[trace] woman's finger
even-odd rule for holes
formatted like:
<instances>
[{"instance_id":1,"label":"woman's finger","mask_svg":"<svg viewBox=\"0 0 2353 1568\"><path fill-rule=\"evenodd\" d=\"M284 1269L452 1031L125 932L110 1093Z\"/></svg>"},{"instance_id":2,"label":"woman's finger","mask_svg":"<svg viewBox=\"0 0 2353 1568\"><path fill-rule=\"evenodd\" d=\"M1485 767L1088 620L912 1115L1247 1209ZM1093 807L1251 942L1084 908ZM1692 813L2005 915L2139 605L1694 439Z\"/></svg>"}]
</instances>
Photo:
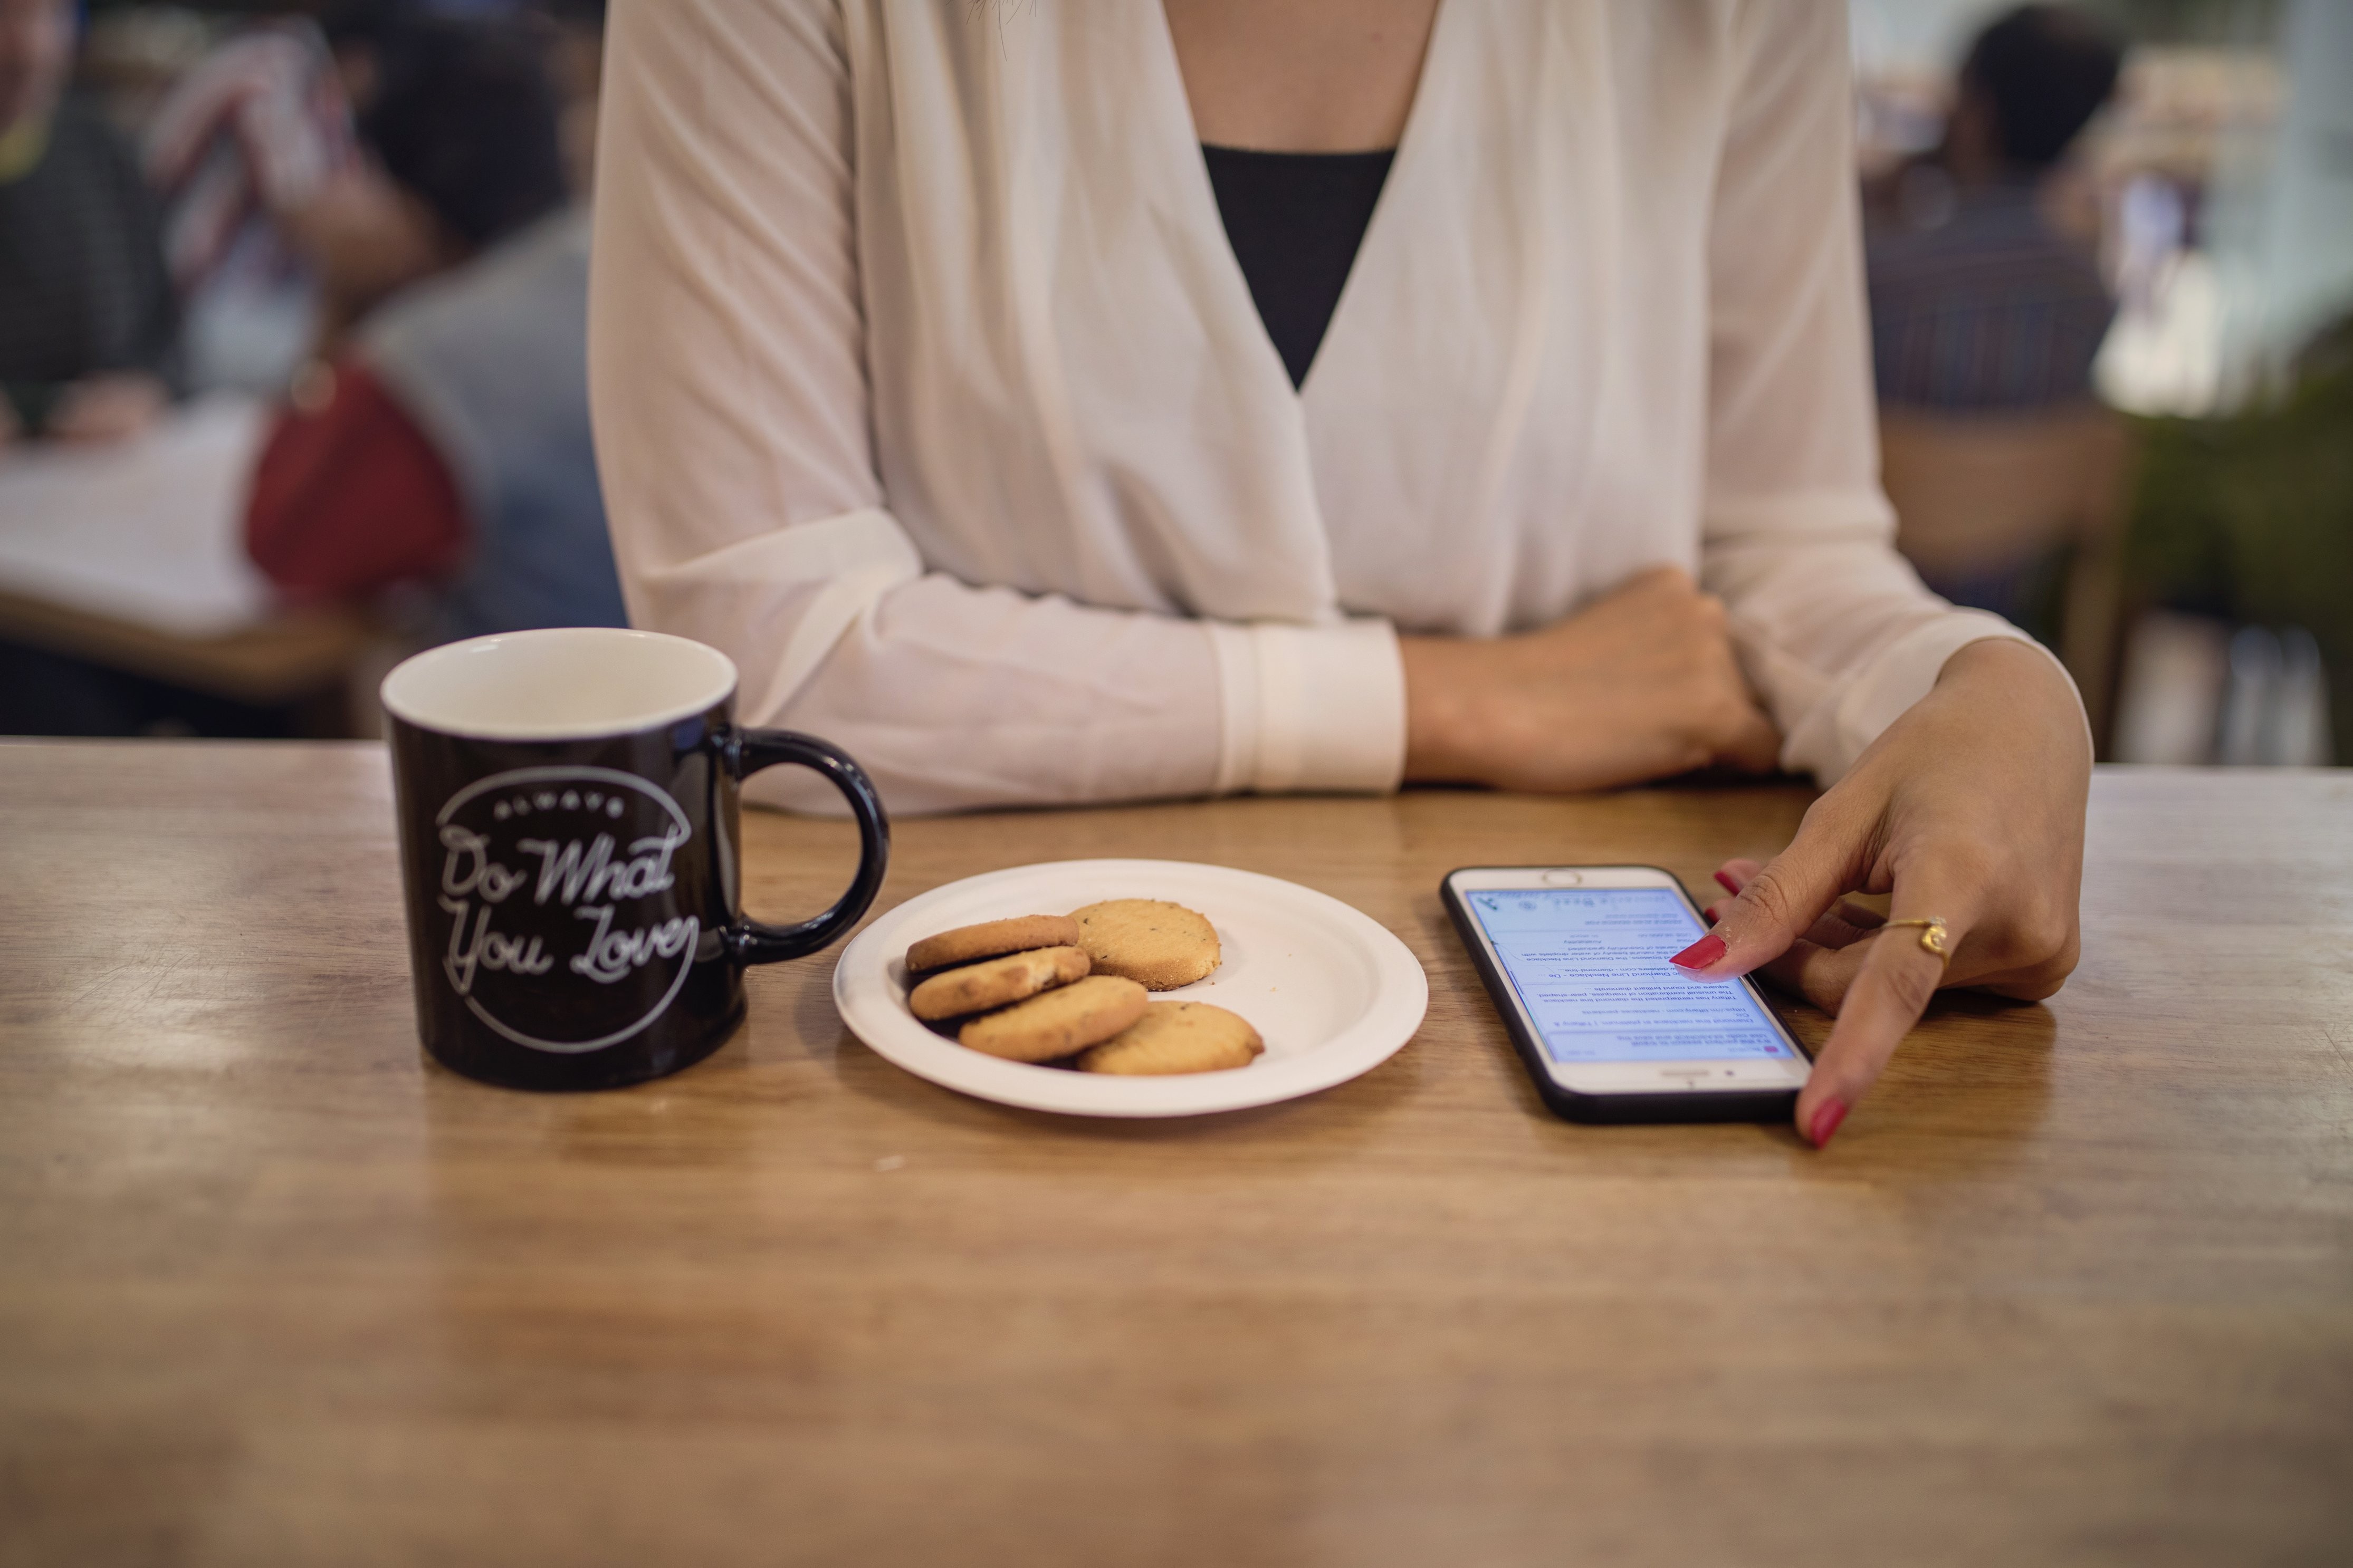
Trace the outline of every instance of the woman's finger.
<instances>
[{"instance_id":1,"label":"woman's finger","mask_svg":"<svg viewBox=\"0 0 2353 1568\"><path fill-rule=\"evenodd\" d=\"M1875 911L1841 898L1808 931L1807 940L1820 946L1842 949L1875 932L1885 918Z\"/></svg>"},{"instance_id":2,"label":"woman's finger","mask_svg":"<svg viewBox=\"0 0 2353 1568\"><path fill-rule=\"evenodd\" d=\"M1921 928L1893 923L1936 914L1947 921L1944 943L1948 953L1964 941L1973 912L1973 902L1955 884L1931 877L1897 881L1890 926L1872 940L1844 951L1861 953L1859 965L1837 1006L1837 1020L1796 1106L1795 1125L1816 1147L1826 1145L1853 1105L1868 1091L1947 975L1947 961L1923 944Z\"/></svg>"},{"instance_id":3,"label":"woman's finger","mask_svg":"<svg viewBox=\"0 0 2353 1568\"><path fill-rule=\"evenodd\" d=\"M1883 921L1874 910L1860 910L1843 900L1816 922L1791 949L1793 952L1799 944L1831 949L1842 949L1873 933ZM1711 928L1719 922L1731 906L1731 900L1723 900L1705 906L1702 912ZM1783 962L1777 959L1755 973L1774 973L1774 966Z\"/></svg>"},{"instance_id":4,"label":"woman's finger","mask_svg":"<svg viewBox=\"0 0 2353 1568\"><path fill-rule=\"evenodd\" d=\"M1825 946L1804 938L1755 973L1778 989L1800 997L1821 1011L1836 1015L1868 952L1862 946L1837 948Z\"/></svg>"},{"instance_id":5,"label":"woman's finger","mask_svg":"<svg viewBox=\"0 0 2353 1568\"><path fill-rule=\"evenodd\" d=\"M1859 931L1874 931L1885 922L1888 917L1885 912L1852 896L1841 898L1832 913L1841 921Z\"/></svg>"},{"instance_id":6,"label":"woman's finger","mask_svg":"<svg viewBox=\"0 0 2353 1568\"><path fill-rule=\"evenodd\" d=\"M1803 937L1852 881L1861 839L1840 816L1824 815L1820 801L1806 816L1792 842L1781 854L1746 878L1714 930L1671 960L1705 980L1725 980L1761 967Z\"/></svg>"},{"instance_id":7,"label":"woman's finger","mask_svg":"<svg viewBox=\"0 0 2353 1568\"><path fill-rule=\"evenodd\" d=\"M1833 948L1845 947L1883 921L1883 915L1843 897L1805 933L1800 942ZM1714 875L1714 879L1736 897L1761 868L1760 862L1746 858L1728 859ZM1703 911L1711 927L1719 921L1729 906L1727 901L1707 905Z\"/></svg>"}]
</instances>

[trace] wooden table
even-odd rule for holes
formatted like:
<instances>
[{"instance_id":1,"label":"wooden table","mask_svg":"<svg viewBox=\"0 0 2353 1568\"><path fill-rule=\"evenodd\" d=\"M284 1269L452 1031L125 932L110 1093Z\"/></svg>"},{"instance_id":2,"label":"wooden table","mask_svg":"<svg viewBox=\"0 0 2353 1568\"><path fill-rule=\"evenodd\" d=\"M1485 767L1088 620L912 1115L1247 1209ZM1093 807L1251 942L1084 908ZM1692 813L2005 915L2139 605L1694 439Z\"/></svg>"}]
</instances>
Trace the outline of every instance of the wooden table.
<instances>
[{"instance_id":1,"label":"wooden table","mask_svg":"<svg viewBox=\"0 0 2353 1568\"><path fill-rule=\"evenodd\" d=\"M902 823L884 907L951 878L1040 858L1126 853L1234 862L1350 900L1402 935L1430 968L1432 1006L1418 1040L1366 1079L1303 1102L1208 1121L1129 1125L1060 1120L965 1100L900 1073L841 1031L822 958L754 973L751 1024L713 1059L668 1081L596 1097L536 1097L479 1087L422 1063L412 1034L384 752L369 745L0 746L0 1563L2343 1563L2353 1560L2353 775L2103 772L2094 792L2083 968L2048 1007L1942 1004L1826 1155L1757 1126L1580 1130L1542 1112L1440 912L1434 884L1455 863L1538 858L1662 861L1697 886L1722 856L1771 851L1805 804L1794 789L1660 790L1573 801L1428 792L1384 801L1272 800ZM754 904L770 915L815 906L847 875L847 828L760 815L748 831Z\"/></svg>"}]
</instances>

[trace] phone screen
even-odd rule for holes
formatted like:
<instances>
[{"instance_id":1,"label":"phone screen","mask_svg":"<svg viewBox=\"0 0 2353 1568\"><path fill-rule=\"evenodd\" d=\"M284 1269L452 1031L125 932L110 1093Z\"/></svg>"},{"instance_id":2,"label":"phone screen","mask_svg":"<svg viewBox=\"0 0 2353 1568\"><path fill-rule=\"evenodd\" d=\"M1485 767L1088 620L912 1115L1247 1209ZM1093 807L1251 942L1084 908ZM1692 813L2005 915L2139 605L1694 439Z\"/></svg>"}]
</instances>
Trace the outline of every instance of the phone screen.
<instances>
[{"instance_id":1,"label":"phone screen","mask_svg":"<svg viewBox=\"0 0 2353 1568\"><path fill-rule=\"evenodd\" d=\"M1667 961L1704 933L1705 927L1676 891L1662 888L1486 889L1464 895L1554 1060L1565 1064L1800 1059L1745 984L1696 982Z\"/></svg>"}]
</instances>

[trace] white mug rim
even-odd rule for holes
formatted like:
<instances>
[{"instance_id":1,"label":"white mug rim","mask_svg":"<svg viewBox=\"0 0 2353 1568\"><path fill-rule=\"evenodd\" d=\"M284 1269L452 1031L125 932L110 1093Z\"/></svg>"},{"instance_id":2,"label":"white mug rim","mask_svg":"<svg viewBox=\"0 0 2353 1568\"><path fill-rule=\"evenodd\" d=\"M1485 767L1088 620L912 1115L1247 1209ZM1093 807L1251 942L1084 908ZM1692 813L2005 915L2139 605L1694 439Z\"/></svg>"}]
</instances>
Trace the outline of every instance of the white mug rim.
<instances>
[{"instance_id":1,"label":"white mug rim","mask_svg":"<svg viewBox=\"0 0 2353 1568\"><path fill-rule=\"evenodd\" d=\"M731 700L738 685L738 670L727 655L701 642L668 634L617 627L556 627L496 633L441 645L410 656L387 673L379 688L379 700L389 715L418 730L465 739L539 742L600 739L638 732L703 714ZM672 661L676 680L667 671L654 682L676 692L593 716L533 717L513 712L465 711L466 701L484 702L483 694L459 677L469 661L497 658L509 648L539 657L568 645L576 650L593 648L608 658L630 646Z\"/></svg>"}]
</instances>

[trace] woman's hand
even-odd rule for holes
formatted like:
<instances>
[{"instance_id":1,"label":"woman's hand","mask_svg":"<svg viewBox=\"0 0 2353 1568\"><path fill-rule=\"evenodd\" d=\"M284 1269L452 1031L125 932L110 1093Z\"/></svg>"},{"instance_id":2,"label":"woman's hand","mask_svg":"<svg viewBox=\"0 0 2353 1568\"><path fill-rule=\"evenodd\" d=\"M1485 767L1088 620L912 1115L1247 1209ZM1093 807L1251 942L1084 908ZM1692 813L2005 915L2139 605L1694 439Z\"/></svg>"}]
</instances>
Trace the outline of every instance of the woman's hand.
<instances>
[{"instance_id":1,"label":"woman's hand","mask_svg":"<svg viewBox=\"0 0 2353 1568\"><path fill-rule=\"evenodd\" d=\"M1665 776L1719 763L1760 773L1775 765L1780 737L1751 696L1732 654L1724 606L1678 569L1662 566L1642 573L1580 614L1536 632L1494 639L1401 637L1408 704L1407 779L1418 782L1479 783L1512 789L1549 792L1599 789Z\"/></svg>"},{"instance_id":2,"label":"woman's hand","mask_svg":"<svg viewBox=\"0 0 2353 1568\"><path fill-rule=\"evenodd\" d=\"M1791 846L1767 865L1730 861L1717 878L1738 896L1717 909L1715 931L1675 960L1708 980L1757 971L1838 1016L1795 1109L1796 1127L1816 1145L1824 1145L1874 1080L1939 986L1975 986L2020 1000L2042 1000L2058 990L2077 962L2079 892L2091 755L2075 692L2045 655L2011 640L1970 643L1948 658L1934 689L1876 740L1851 772L1810 807ZM1943 917L1950 962L1924 948L1918 926L1874 933L1882 917L1841 897L1851 891L1893 894L1887 920Z\"/></svg>"}]
</instances>

